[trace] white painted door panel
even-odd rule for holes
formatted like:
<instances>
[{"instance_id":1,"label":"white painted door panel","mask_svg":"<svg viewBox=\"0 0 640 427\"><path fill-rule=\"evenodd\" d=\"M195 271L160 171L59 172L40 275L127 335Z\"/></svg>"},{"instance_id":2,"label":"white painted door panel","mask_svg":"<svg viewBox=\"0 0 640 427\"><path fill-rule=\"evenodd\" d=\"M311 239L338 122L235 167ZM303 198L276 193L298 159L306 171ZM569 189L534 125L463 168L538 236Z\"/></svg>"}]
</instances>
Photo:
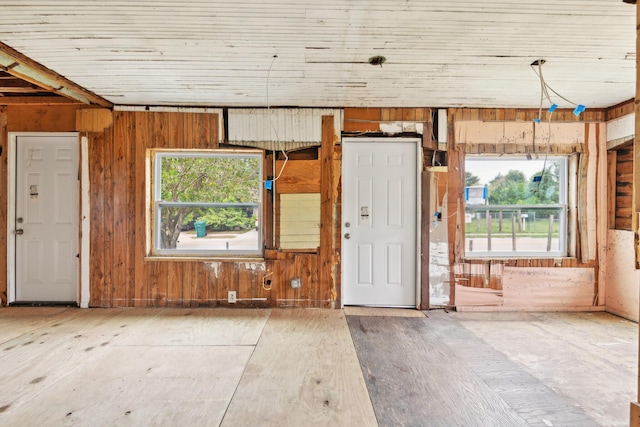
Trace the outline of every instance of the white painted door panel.
<instances>
[{"instance_id":1,"label":"white painted door panel","mask_svg":"<svg viewBox=\"0 0 640 427\"><path fill-rule=\"evenodd\" d=\"M79 189L78 172L78 138L74 136L18 136L16 146L16 221L15 228L20 234L16 234L16 301L72 302L77 300L78 288Z\"/></svg>"},{"instance_id":2,"label":"white painted door panel","mask_svg":"<svg viewBox=\"0 0 640 427\"><path fill-rule=\"evenodd\" d=\"M416 270L417 154L416 143L399 141L385 142L370 140L343 142L343 224L342 228L343 272L343 301L345 305L392 306L416 306Z\"/></svg>"}]
</instances>

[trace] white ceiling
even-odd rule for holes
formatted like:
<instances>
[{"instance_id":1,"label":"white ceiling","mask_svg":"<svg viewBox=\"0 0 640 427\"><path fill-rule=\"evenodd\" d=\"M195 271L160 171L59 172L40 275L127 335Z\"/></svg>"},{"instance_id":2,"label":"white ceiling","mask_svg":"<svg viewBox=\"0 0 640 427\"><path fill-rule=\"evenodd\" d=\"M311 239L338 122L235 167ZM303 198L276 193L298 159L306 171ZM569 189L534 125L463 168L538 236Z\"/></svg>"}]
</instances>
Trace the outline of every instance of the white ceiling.
<instances>
[{"instance_id":1,"label":"white ceiling","mask_svg":"<svg viewBox=\"0 0 640 427\"><path fill-rule=\"evenodd\" d=\"M533 2L518 0L327 0L321 1L237 0L66 0L6 0L0 3L0 41L91 91L118 105L273 106L338 107L348 106L393 107L537 107L540 102L540 82L529 64L540 57L548 61L542 68L547 84L567 100L594 108L608 107L635 97L636 9L620 0L541 0ZM369 57L382 54L387 60L381 67L368 64ZM552 93L553 100L561 107L572 106Z\"/></svg>"}]
</instances>

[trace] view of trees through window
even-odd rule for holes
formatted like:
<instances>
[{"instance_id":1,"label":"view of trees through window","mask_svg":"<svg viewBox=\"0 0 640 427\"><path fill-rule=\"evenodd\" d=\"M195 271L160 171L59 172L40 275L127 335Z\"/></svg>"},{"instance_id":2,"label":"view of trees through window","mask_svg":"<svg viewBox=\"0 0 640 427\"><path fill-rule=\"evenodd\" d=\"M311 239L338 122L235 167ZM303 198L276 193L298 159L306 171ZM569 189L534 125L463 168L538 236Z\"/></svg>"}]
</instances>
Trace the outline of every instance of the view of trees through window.
<instances>
[{"instance_id":1,"label":"view of trees through window","mask_svg":"<svg viewBox=\"0 0 640 427\"><path fill-rule=\"evenodd\" d=\"M477 255L482 256L487 254L508 256L519 253L534 253L543 252L551 256L557 256L564 251L566 212L565 191L566 158L549 156L537 159L469 157L465 160L466 209L465 246L467 255Z\"/></svg>"},{"instance_id":2,"label":"view of trees through window","mask_svg":"<svg viewBox=\"0 0 640 427\"><path fill-rule=\"evenodd\" d=\"M560 194L559 165L554 161L550 161L547 165L543 165L540 171L534 173L528 177L525 173L518 169L509 169L503 176L502 172L497 172L497 175L487 183L489 197L488 198L488 204L497 205L538 204L558 203ZM480 178L467 170L466 173L466 186L469 187L479 185Z\"/></svg>"},{"instance_id":3,"label":"view of trees through window","mask_svg":"<svg viewBox=\"0 0 640 427\"><path fill-rule=\"evenodd\" d=\"M254 251L258 249L258 232L261 183L261 157L257 155L160 153L156 157L156 218L158 240L156 244L158 249L186 249L206 251Z\"/></svg>"}]
</instances>

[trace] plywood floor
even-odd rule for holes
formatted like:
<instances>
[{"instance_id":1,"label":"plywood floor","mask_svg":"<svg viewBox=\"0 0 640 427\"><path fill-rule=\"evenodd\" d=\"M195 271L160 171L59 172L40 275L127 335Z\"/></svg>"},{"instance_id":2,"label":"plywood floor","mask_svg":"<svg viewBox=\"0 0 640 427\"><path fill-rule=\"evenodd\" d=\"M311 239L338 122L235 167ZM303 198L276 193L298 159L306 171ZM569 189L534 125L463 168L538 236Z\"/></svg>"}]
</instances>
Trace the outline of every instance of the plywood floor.
<instances>
[{"instance_id":1,"label":"plywood floor","mask_svg":"<svg viewBox=\"0 0 640 427\"><path fill-rule=\"evenodd\" d=\"M637 325L606 314L454 313L437 312L391 313L384 310L260 309L95 309L9 307L0 309L0 425L23 426L149 426L400 426L627 426L629 402L634 399L637 363Z\"/></svg>"}]
</instances>

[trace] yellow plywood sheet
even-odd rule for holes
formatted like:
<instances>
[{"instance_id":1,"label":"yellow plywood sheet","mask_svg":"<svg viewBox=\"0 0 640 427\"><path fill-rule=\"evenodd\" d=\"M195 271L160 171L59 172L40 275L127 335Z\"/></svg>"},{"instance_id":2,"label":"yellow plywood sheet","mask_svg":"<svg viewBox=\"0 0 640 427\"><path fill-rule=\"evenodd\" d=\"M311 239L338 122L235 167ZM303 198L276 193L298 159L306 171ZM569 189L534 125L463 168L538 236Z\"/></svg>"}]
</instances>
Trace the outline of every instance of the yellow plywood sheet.
<instances>
[{"instance_id":1,"label":"yellow plywood sheet","mask_svg":"<svg viewBox=\"0 0 640 427\"><path fill-rule=\"evenodd\" d=\"M320 193L308 193L304 194L280 194L280 247L283 249L310 249L319 247L320 243Z\"/></svg>"}]
</instances>

